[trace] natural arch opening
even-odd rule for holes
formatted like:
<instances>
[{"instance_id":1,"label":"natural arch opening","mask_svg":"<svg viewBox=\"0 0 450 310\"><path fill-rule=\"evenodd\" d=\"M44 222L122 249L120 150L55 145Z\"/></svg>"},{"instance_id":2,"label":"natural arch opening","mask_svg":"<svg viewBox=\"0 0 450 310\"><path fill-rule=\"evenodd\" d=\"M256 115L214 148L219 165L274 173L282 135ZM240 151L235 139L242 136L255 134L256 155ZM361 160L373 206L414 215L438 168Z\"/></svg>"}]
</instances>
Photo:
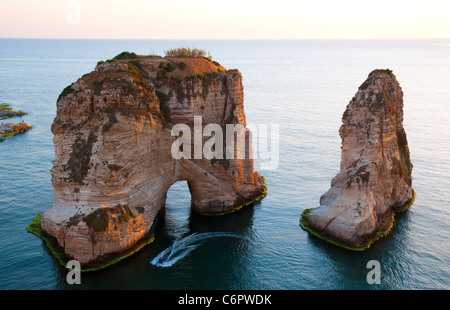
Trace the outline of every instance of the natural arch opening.
<instances>
[{"instance_id":1,"label":"natural arch opening","mask_svg":"<svg viewBox=\"0 0 450 310\"><path fill-rule=\"evenodd\" d=\"M165 210L164 215L164 220L166 228L166 233L176 239L181 237L189 232L189 219L191 215L191 206L192 202L190 189L189 188L188 181L182 180L184 181L178 181L171 185L166 194Z\"/></svg>"}]
</instances>

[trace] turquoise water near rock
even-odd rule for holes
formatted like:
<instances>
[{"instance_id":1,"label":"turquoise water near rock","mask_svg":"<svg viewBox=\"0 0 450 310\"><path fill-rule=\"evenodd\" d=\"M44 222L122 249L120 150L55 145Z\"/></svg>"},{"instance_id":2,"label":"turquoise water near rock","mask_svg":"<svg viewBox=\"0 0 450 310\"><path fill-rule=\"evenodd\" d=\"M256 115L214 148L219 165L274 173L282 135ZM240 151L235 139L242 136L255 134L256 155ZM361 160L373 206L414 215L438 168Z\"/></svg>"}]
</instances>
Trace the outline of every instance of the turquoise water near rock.
<instances>
[{"instance_id":1,"label":"turquoise water near rock","mask_svg":"<svg viewBox=\"0 0 450 310\"><path fill-rule=\"evenodd\" d=\"M0 143L0 289L450 289L450 192L450 114L448 108L450 93L450 41L243 41L38 40L0 39L0 102L28 112L22 119L34 127L29 131ZM66 273L50 255L43 242L25 229L35 215L42 212L52 204L53 197L50 172L54 151L50 128L56 113L56 99L62 90L84 74L93 70L97 61L111 58L125 50L143 54L154 53L163 55L166 48L192 46L209 50L214 58L228 69L237 68L243 73L247 123L279 126L279 162L276 170L261 170L257 159L254 166L265 178L269 194L257 204L222 217L206 217L191 213L189 191L186 182L175 183L169 191L166 210L156 229L156 240L137 254L110 268L96 272L82 274L82 286L71 286L66 283ZM311 236L299 227L299 218L304 209L318 206L320 196L329 188L331 180L339 170L341 141L338 132L345 107L370 72L377 68L391 68L404 91L404 119L413 165L413 186L417 195L415 203L408 212L397 217L391 234L364 252L356 253L335 247ZM158 268L149 262L177 239L196 233L221 231L240 234L246 238L222 238L206 240L197 248L170 268ZM381 285L369 285L366 280L367 272L366 263L377 259L381 265Z\"/></svg>"}]
</instances>

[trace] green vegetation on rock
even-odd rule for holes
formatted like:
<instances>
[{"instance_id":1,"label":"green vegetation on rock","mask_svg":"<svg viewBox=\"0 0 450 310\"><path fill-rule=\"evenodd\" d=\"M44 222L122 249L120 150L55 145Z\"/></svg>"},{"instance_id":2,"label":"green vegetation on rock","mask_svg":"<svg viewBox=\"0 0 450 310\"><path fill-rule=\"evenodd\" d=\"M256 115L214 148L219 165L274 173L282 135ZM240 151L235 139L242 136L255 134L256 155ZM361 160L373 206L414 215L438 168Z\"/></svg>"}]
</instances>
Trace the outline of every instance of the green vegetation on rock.
<instances>
[{"instance_id":1,"label":"green vegetation on rock","mask_svg":"<svg viewBox=\"0 0 450 310\"><path fill-rule=\"evenodd\" d=\"M104 256L88 265L82 267L81 271L85 272L102 270L120 262L136 253L155 240L153 232L155 223L149 233L130 248L119 253ZM52 237L50 237L42 231L41 224L41 219L42 213L34 217L30 225L26 228L28 232L33 234L44 241L45 244L55 258L62 267L69 270L66 265L70 260L70 258L66 256L62 248L58 245L56 240Z\"/></svg>"},{"instance_id":2,"label":"green vegetation on rock","mask_svg":"<svg viewBox=\"0 0 450 310\"><path fill-rule=\"evenodd\" d=\"M25 229L29 232L33 234L44 241L47 247L55 258L56 258L60 265L66 268L67 263L69 259L64 252L55 242L50 240L51 237L49 237L42 231L41 224L41 218L42 214L38 214L40 215L35 216L29 226Z\"/></svg>"},{"instance_id":3,"label":"green vegetation on rock","mask_svg":"<svg viewBox=\"0 0 450 310\"><path fill-rule=\"evenodd\" d=\"M117 60L130 59L134 59L138 58L138 55L133 52L124 51L113 58L113 59Z\"/></svg>"},{"instance_id":4,"label":"green vegetation on rock","mask_svg":"<svg viewBox=\"0 0 450 310\"><path fill-rule=\"evenodd\" d=\"M72 84L68 86L61 92L61 93L58 98L57 101L61 101L59 100L61 99L74 92L75 92L75 88L74 90L72 87L73 84Z\"/></svg>"},{"instance_id":5,"label":"green vegetation on rock","mask_svg":"<svg viewBox=\"0 0 450 310\"><path fill-rule=\"evenodd\" d=\"M83 139L80 135L76 137L72 149L68 162L65 166L65 170L69 171L69 176L70 180L76 183L80 184L84 184L83 180L86 176L91 166L90 164L93 145L97 139L92 130L86 139Z\"/></svg>"},{"instance_id":6,"label":"green vegetation on rock","mask_svg":"<svg viewBox=\"0 0 450 310\"><path fill-rule=\"evenodd\" d=\"M169 63L168 63L166 67L166 71L169 72L171 72L175 70L175 66L173 64Z\"/></svg>"},{"instance_id":7,"label":"green vegetation on rock","mask_svg":"<svg viewBox=\"0 0 450 310\"><path fill-rule=\"evenodd\" d=\"M155 93L159 100L160 104L160 111L162 115L165 119L170 119L171 115L171 112L169 107L167 104L170 99L170 96L162 92L158 91L155 92Z\"/></svg>"},{"instance_id":8,"label":"green vegetation on rock","mask_svg":"<svg viewBox=\"0 0 450 310\"><path fill-rule=\"evenodd\" d=\"M382 219L382 224L379 230L367 238L368 239L358 247L354 247L344 244L309 227L308 222L309 217L312 210L317 209L315 208L305 209L302 213L299 223L302 229L308 232L312 235L318 238L334 245L348 250L355 251L362 251L366 250L373 244L380 239L388 235L392 229L394 221L394 215L404 212L410 208L414 202L415 198L415 192L412 188L413 195L412 199L402 207L393 209L386 217L384 221Z\"/></svg>"},{"instance_id":9,"label":"green vegetation on rock","mask_svg":"<svg viewBox=\"0 0 450 310\"><path fill-rule=\"evenodd\" d=\"M254 204L258 202L263 198L267 196L267 187L265 184L265 178L261 176L262 184L262 191L260 194L250 201L246 202L242 204L239 204L234 207L229 211L221 213L202 213L202 215L207 216L221 216L235 212L247 206Z\"/></svg>"},{"instance_id":10,"label":"green vegetation on rock","mask_svg":"<svg viewBox=\"0 0 450 310\"><path fill-rule=\"evenodd\" d=\"M124 204L119 204L115 207L111 207L101 208L97 209L88 215L81 218L86 224L89 228L95 232L103 232L107 230L111 223L111 219L113 218L117 219L118 223L127 223L131 219L136 217L128 205Z\"/></svg>"},{"instance_id":11,"label":"green vegetation on rock","mask_svg":"<svg viewBox=\"0 0 450 310\"><path fill-rule=\"evenodd\" d=\"M193 48L189 48L183 47L185 48L176 48L170 49L165 51L165 57L189 58L206 57L210 53L206 51L201 49Z\"/></svg>"},{"instance_id":12,"label":"green vegetation on rock","mask_svg":"<svg viewBox=\"0 0 450 310\"><path fill-rule=\"evenodd\" d=\"M178 61L177 66L179 69L184 70L187 66L188 65L184 62L179 62Z\"/></svg>"},{"instance_id":13,"label":"green vegetation on rock","mask_svg":"<svg viewBox=\"0 0 450 310\"><path fill-rule=\"evenodd\" d=\"M13 111L9 104L0 104L0 120L2 120L13 117L27 115L27 113L20 110L18 111Z\"/></svg>"}]
</instances>

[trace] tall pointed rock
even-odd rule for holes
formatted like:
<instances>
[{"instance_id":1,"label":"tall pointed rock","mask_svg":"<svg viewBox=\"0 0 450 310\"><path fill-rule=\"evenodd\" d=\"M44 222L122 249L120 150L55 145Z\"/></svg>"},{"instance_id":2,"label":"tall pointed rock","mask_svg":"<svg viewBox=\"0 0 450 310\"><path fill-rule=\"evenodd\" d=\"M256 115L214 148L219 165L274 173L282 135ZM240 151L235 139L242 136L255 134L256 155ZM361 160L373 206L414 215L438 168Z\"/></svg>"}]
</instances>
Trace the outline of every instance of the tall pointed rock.
<instances>
[{"instance_id":1,"label":"tall pointed rock","mask_svg":"<svg viewBox=\"0 0 450 310\"><path fill-rule=\"evenodd\" d=\"M342 141L342 149L340 171L332 180L331 187L320 199L320 207L303 211L301 226L312 233L335 244L355 250L367 249L374 241L387 234L392 226L394 213L409 207L414 199L414 192L412 188L412 167L406 135L403 125L403 93L399 84L391 70L376 70L371 73L348 105L342 117L342 125L339 131Z\"/></svg>"}]
</instances>

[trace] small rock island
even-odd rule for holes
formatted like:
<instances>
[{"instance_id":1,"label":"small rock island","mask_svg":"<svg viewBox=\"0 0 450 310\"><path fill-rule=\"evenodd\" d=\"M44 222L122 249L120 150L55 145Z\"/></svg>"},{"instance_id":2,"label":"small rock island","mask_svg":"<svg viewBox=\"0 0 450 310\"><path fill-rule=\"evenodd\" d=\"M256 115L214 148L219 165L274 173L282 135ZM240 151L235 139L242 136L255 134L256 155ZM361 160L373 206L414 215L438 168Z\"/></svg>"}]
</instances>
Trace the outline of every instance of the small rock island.
<instances>
[{"instance_id":1,"label":"small rock island","mask_svg":"<svg viewBox=\"0 0 450 310\"><path fill-rule=\"evenodd\" d=\"M23 121L17 123L0 123L0 141L6 140L6 139L18 134L22 133L32 128L32 126L30 126ZM19 116L27 115L27 113L22 111L15 111L7 104L0 104L0 120L3 120L14 117Z\"/></svg>"},{"instance_id":2,"label":"small rock island","mask_svg":"<svg viewBox=\"0 0 450 310\"><path fill-rule=\"evenodd\" d=\"M300 223L301 227L314 235L339 246L352 250L365 250L375 241L388 234L393 224L395 213L406 211L413 203L415 195L412 185L412 168L406 134L403 125L403 92L392 71L388 70L376 70L371 73L348 105L342 117L342 125L339 131L342 140L340 172L332 180L331 187L320 199L320 207L303 211Z\"/></svg>"},{"instance_id":3,"label":"small rock island","mask_svg":"<svg viewBox=\"0 0 450 310\"><path fill-rule=\"evenodd\" d=\"M122 53L110 60L99 62L94 71L85 75L64 90L57 100L57 114L52 126L54 136L55 158L51 172L55 203L40 216L36 217L28 230L39 236L56 240L59 248L54 252L77 260L84 266L93 266L107 257L135 251L137 246L152 239L149 235L158 216L164 208L168 189L177 181L186 180L191 193L193 211L209 215L226 214L258 200L265 195L264 179L254 171L251 144L247 150L245 159L199 159L173 158L171 150L178 137L171 134L171 129L177 124L185 124L194 131L195 127L194 116L201 116L203 125L216 124L224 127L228 124L242 124L244 129L246 125L242 76L238 70L228 70L215 61L200 55L185 55L174 50L167 57L151 56L141 56L127 52Z\"/></svg>"}]
</instances>

